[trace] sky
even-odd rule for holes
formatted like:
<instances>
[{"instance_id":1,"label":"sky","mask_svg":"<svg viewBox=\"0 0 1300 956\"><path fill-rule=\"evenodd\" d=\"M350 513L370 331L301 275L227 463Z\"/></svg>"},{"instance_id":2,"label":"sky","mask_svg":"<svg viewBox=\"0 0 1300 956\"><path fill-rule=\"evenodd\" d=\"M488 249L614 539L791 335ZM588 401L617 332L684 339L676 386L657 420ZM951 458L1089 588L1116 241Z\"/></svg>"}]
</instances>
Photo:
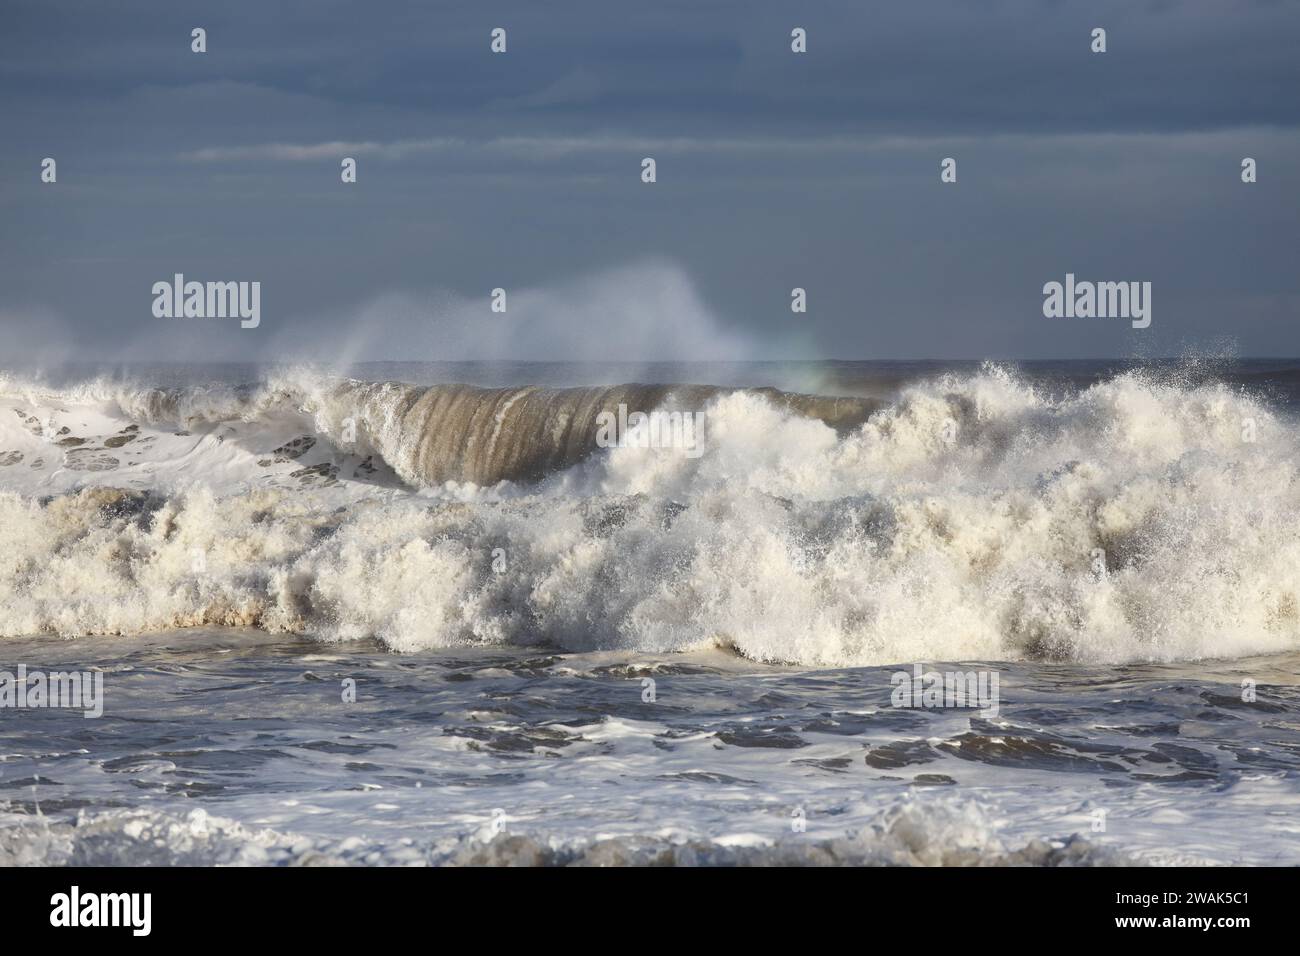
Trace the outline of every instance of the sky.
<instances>
[{"instance_id":1,"label":"sky","mask_svg":"<svg viewBox=\"0 0 1300 956\"><path fill-rule=\"evenodd\" d=\"M1300 3L1202 0L954 0L950 2L585 0L462 3L224 0L221 4L4 0L0 24L0 362L234 360L1140 358L1208 353L1274 357L1300 355ZM155 317L152 287L179 272L188 280L260 282L260 325L242 329L237 319ZM1044 283L1078 280L1151 282L1151 322L1043 316ZM1241 182L1242 158L1256 159L1258 182ZM357 182L341 182L342 158L357 160ZM940 182L940 162L956 159L957 182ZM791 52L793 28L807 30L807 53ZM207 52L191 51L193 28L206 29ZM806 289L807 312L791 311L793 288ZM492 289L506 290L506 313L490 310ZM43 158L56 159L56 182L41 182ZM642 182L643 158L655 158L657 182ZM506 53L489 48L496 27L506 29ZM1091 51L1095 27L1106 29L1106 53Z\"/></svg>"}]
</instances>

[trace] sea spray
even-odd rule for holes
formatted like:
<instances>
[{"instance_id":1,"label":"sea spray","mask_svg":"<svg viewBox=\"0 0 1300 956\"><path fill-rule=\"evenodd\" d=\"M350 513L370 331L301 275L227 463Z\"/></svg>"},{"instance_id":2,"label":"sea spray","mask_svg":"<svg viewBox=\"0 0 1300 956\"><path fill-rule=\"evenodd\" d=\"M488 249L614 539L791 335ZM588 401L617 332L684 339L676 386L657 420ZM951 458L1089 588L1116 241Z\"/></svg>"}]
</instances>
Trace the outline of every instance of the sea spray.
<instances>
[{"instance_id":1,"label":"sea spray","mask_svg":"<svg viewBox=\"0 0 1300 956\"><path fill-rule=\"evenodd\" d=\"M46 397L9 391L0 412L0 449L47 457L42 471L22 464L1 470L0 537L0 634L130 632L202 624L240 624L333 640L376 638L395 650L500 643L669 651L722 646L753 659L828 666L937 660L1039 659L1108 662L1232 657L1292 649L1300 639L1300 491L1297 426L1260 401L1212 380L1185 384L1128 372L1067 396L1053 396L992 368L913 384L858 423L801 414L797 402L759 391L715 389L688 397L709 421L707 452L696 459L640 447L580 448L572 433L533 427L598 413L612 398L654 409L648 388L681 396L680 386L492 390L369 383L268 384L262 390L93 396L89 388ZM53 416L126 438L138 420L141 437L109 450L98 434L64 452L25 423ZM498 477L505 461L526 462L536 480L489 487L449 476ZM121 465L71 473L66 458L89 447L86 466L112 454ZM361 466L380 449L396 475L387 484ZM354 450L331 443L346 418L358 423ZM152 416L184 413L185 430ZM297 439L315 423L315 444Z\"/></svg>"}]
</instances>

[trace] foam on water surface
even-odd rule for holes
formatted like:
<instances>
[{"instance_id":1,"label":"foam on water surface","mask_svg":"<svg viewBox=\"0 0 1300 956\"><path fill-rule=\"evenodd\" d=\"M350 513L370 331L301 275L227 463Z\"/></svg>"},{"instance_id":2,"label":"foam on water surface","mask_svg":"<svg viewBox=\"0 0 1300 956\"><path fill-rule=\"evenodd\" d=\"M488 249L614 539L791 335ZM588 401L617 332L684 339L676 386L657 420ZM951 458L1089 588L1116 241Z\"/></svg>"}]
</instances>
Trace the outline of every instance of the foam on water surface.
<instances>
[{"instance_id":1,"label":"foam on water surface","mask_svg":"<svg viewBox=\"0 0 1300 956\"><path fill-rule=\"evenodd\" d=\"M98 383L54 393L9 383L0 404L0 634L132 632L204 623L244 624L332 640L374 638L397 650L479 644L544 644L572 650L631 649L655 653L724 646L755 660L833 666L925 659L1182 660L1283 652L1300 640L1300 492L1296 422L1257 398L1212 381L1189 385L1132 372L1060 398L990 368L911 385L856 425L833 400L806 401L748 390L711 390L695 395L706 422L702 456L646 447L586 448L568 425L608 402L610 389L553 391L529 412L515 400L510 423L500 417L502 390L451 390L417 413L430 390L313 379L269 383L256 389L167 392ZM476 474L508 461L551 462L533 481L421 481L473 460ZM550 429L513 439L506 424ZM523 452L483 451L488 439Z\"/></svg>"},{"instance_id":2,"label":"foam on water surface","mask_svg":"<svg viewBox=\"0 0 1300 956\"><path fill-rule=\"evenodd\" d=\"M149 386L100 379L55 388L5 377L0 386L0 664L95 669L105 675L105 717L54 710L7 711L0 726L0 863L811 863L959 864L1296 863L1300 569L1300 438L1293 407L1212 377L1132 370L1061 389L992 367L905 380L889 393L847 399L742 387L406 385L283 372L255 385ZM596 414L628 401L704 413L703 454L587 441ZM999 712L894 708L891 677L919 661L1001 675ZM357 702L342 701L344 681L356 681Z\"/></svg>"},{"instance_id":3,"label":"foam on water surface","mask_svg":"<svg viewBox=\"0 0 1300 956\"><path fill-rule=\"evenodd\" d=\"M45 667L104 667L107 708L100 721L51 710L7 713L0 771L0 863L597 863L601 862L966 864L1295 863L1300 860L1296 733L1300 720L1295 657L1252 659L1210 669L1167 664L1114 670L1031 663L1002 667L1001 712L993 719L965 711L892 708L889 667L824 671L763 667L715 652L665 657L543 654L487 648L394 655L364 644L323 660L309 641L269 641L256 631L194 630L61 644L13 641L13 653ZM1237 692L1243 674L1258 680L1258 703L1247 706ZM343 701L343 680L356 681L356 702ZM644 695L646 677L656 682L653 701Z\"/></svg>"}]
</instances>

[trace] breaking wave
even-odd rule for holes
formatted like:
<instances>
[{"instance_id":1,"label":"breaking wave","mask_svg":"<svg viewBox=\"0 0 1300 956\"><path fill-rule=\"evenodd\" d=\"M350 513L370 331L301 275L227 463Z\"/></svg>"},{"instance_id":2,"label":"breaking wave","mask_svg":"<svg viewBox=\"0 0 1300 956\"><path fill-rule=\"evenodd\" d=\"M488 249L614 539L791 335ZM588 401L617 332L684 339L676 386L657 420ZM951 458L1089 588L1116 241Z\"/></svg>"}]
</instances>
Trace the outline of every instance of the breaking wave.
<instances>
[{"instance_id":1,"label":"breaking wave","mask_svg":"<svg viewBox=\"0 0 1300 956\"><path fill-rule=\"evenodd\" d=\"M771 844L733 846L705 840L675 842L659 838L613 838L583 843L529 835L483 835L427 841L422 845L379 844L355 838L330 839L252 827L196 809L184 815L153 810L118 810L80 817L72 823L0 813L9 826L0 830L0 866L240 865L335 866L360 865L505 866L1039 866L1043 867L1133 865L1139 861L1124 853L1092 842L1077 834L1050 840L1034 839L1019 847L1008 847L989 818L977 805L931 801L924 804L902 801L881 814L879 822L849 835L815 842L790 840Z\"/></svg>"},{"instance_id":2,"label":"breaking wave","mask_svg":"<svg viewBox=\"0 0 1300 956\"><path fill-rule=\"evenodd\" d=\"M0 380L0 635L122 633L213 623L306 633L323 640L375 639L395 650L496 643L663 652L721 645L752 659L827 666L913 661L1029 658L1105 662L1233 657L1294 649L1300 641L1300 431L1291 417L1252 395L1213 381L1186 382L1134 370L1064 395L1052 395L997 367L910 384L889 402L698 386L632 385L574 389L425 386L299 378L247 389L144 389L100 382L56 392ZM703 455L636 445L596 448L595 417L622 404L635 410L688 409L705 413Z\"/></svg>"},{"instance_id":3,"label":"breaking wave","mask_svg":"<svg viewBox=\"0 0 1300 956\"><path fill-rule=\"evenodd\" d=\"M314 433L342 451L378 454L406 484L419 489L452 481L491 486L502 481L535 481L582 461L596 449L601 414L663 411L698 412L716 397L736 390L702 385L625 385L560 388L534 387L485 388L468 385L413 385L391 382L336 381L301 373L283 375L265 386L168 389L141 387L101 381L57 392L0 380L0 393L23 395L36 405L35 418L41 420L40 407L52 403L109 403L135 421L192 428L204 424L255 420L286 414L309 415ZM794 394L769 387L745 390L781 407L842 430L862 424L881 403L871 399Z\"/></svg>"}]
</instances>

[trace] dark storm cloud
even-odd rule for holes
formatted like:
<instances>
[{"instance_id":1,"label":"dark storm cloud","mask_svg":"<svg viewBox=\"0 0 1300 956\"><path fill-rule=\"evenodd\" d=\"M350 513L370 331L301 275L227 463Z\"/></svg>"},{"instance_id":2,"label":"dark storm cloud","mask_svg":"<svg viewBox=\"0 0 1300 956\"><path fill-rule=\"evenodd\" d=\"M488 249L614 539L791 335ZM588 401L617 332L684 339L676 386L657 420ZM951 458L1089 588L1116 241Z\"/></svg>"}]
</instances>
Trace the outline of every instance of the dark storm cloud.
<instances>
[{"instance_id":1,"label":"dark storm cloud","mask_svg":"<svg viewBox=\"0 0 1300 956\"><path fill-rule=\"evenodd\" d=\"M738 0L734 2L384 3L345 2L77 3L18 0L7 5L7 28L0 39L6 97L40 94L61 102L106 100L141 89L229 81L356 106L418 112L482 128L507 116L552 128L643 122L704 127L722 123L732 128L834 124L839 131L950 132L956 131L1187 130L1263 124L1293 126L1300 117L1297 9L1291 2L1006 2L818 3L803 9ZM485 62L487 32L493 26L508 27L513 48L505 61ZM181 41L195 24L208 28L213 55L196 59ZM788 34L794 24L809 29L811 57L788 56ZM1090 54L1087 32L1096 25L1108 29L1112 44L1103 62Z\"/></svg>"},{"instance_id":2,"label":"dark storm cloud","mask_svg":"<svg viewBox=\"0 0 1300 956\"><path fill-rule=\"evenodd\" d=\"M1300 197L1300 8L1294 3L814 3L802 8L766 2L346 3L11 3L0 36L0 100L7 132L0 146L0 315L11 347L147 357L348 352L429 359L448 351L534 356L552 342L567 356L648 348L643 331L657 322L689 352L722 342L739 354L872 356L1160 354L1227 338L1247 353L1296 353L1300 289L1293 265ZM1067 272L1154 282L1156 321L1142 336L1115 325L1053 324L1040 315L1041 285ZM262 280L266 320L258 332L152 318L148 287L178 271L196 278ZM519 291L511 321L537 324L474 332L475 308L496 285ZM787 306L793 285L809 288L810 313L794 317ZM360 162L359 184L339 184L338 160L348 154ZM36 180L42 156L59 159L59 183L45 187ZM509 53L492 56L487 35L495 25L509 29ZM938 160L958 157L959 184L938 184ZM1240 184L1239 161L1259 158L1260 183ZM658 158L659 183L639 183L639 160ZM790 54L789 30L808 29L809 54ZM207 28L209 53L190 53L191 27ZM1108 53L1089 52L1089 30L1107 28ZM619 281L640 308L615 305ZM683 336L681 313L702 329Z\"/></svg>"}]
</instances>

